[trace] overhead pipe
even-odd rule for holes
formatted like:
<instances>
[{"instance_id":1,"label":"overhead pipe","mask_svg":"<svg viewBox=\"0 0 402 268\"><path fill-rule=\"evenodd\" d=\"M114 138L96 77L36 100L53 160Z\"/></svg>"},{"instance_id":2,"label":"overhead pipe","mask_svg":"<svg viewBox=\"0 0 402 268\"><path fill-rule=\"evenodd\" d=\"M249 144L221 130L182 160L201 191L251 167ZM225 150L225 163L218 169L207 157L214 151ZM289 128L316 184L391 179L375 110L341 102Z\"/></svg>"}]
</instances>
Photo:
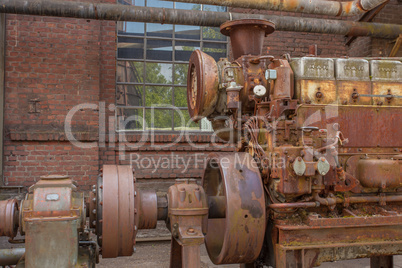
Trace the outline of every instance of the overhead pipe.
<instances>
[{"instance_id":1,"label":"overhead pipe","mask_svg":"<svg viewBox=\"0 0 402 268\"><path fill-rule=\"evenodd\" d=\"M280 11L302 13L321 15L338 16L353 16L362 14L388 1L389 0L359 0L339 2L338 1L308 0L287 0L283 1L273 0L176 0L174 1L179 2L224 6L238 8ZM166 2L170 0L162 0Z\"/></svg>"},{"instance_id":2,"label":"overhead pipe","mask_svg":"<svg viewBox=\"0 0 402 268\"><path fill-rule=\"evenodd\" d=\"M223 23L230 20L253 18L270 20L274 23L277 31L285 31L319 33L355 36L371 36L379 38L397 38L402 32L402 25L345 21L341 20L335 20L269 15L254 15L239 13L216 12L192 10L186 10L144 7L115 4L92 3L84 2L44 0L0 0L0 13L6 13L32 15L67 17L102 20L119 21L130 21L169 24L175 24L218 27Z\"/></svg>"}]
</instances>

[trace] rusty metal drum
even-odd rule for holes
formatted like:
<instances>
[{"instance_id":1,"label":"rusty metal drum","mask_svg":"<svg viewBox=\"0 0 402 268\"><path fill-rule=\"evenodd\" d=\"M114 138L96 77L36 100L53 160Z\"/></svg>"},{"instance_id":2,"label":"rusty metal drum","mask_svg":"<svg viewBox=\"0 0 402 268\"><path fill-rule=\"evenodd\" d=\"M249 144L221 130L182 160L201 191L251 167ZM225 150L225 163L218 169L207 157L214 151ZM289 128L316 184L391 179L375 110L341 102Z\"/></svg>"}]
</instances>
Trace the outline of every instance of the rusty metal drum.
<instances>
[{"instance_id":1,"label":"rusty metal drum","mask_svg":"<svg viewBox=\"0 0 402 268\"><path fill-rule=\"evenodd\" d=\"M133 248L135 237L135 231L136 227L135 218L135 208L134 204L135 196L134 181L133 172L130 166L116 165L103 165L103 200L101 201L103 218L102 225L102 256L105 258L112 258L120 256L131 256L133 253Z\"/></svg>"}]
</instances>

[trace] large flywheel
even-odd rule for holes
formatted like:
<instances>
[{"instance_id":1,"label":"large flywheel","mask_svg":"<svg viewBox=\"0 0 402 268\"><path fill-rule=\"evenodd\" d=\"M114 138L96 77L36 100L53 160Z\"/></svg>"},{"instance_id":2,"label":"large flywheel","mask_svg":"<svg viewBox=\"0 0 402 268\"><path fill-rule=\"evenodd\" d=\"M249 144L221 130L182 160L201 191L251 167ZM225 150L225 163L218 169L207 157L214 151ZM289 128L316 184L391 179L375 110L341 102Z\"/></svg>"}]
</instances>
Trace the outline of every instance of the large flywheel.
<instances>
[{"instance_id":1,"label":"large flywheel","mask_svg":"<svg viewBox=\"0 0 402 268\"><path fill-rule=\"evenodd\" d=\"M209 255L213 263L218 264L243 263L252 263L258 256L262 248L265 232L266 221L265 200L261 177L256 163L252 157L246 153L212 153L209 158L203 179L203 186L208 197L211 211L222 212L220 217L210 217L208 220L208 230L205 240L206 247Z\"/></svg>"}]
</instances>

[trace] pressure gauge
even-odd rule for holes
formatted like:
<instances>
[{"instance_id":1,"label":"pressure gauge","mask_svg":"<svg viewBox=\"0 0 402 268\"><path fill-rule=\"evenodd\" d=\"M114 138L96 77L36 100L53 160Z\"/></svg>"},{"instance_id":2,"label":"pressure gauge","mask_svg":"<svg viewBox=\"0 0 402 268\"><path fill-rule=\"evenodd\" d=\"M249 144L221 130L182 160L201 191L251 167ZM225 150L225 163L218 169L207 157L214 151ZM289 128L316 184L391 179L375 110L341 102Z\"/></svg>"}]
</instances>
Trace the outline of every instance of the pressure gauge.
<instances>
[{"instance_id":1,"label":"pressure gauge","mask_svg":"<svg viewBox=\"0 0 402 268\"><path fill-rule=\"evenodd\" d=\"M266 89L263 85L258 85L254 87L253 90L254 94L258 97L261 97L265 95L267 90Z\"/></svg>"}]
</instances>

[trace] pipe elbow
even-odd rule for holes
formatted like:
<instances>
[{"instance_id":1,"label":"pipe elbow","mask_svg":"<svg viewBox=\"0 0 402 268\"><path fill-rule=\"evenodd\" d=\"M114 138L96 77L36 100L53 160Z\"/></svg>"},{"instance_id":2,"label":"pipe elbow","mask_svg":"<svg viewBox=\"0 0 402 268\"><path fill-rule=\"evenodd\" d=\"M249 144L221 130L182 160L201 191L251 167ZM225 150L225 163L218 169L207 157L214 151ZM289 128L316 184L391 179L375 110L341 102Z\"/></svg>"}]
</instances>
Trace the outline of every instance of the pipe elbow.
<instances>
[{"instance_id":1,"label":"pipe elbow","mask_svg":"<svg viewBox=\"0 0 402 268\"><path fill-rule=\"evenodd\" d=\"M332 207L336 205L336 199L334 196L333 198L331 197L323 198L319 196L318 192L315 192L313 195L314 200L318 202L322 205L330 207Z\"/></svg>"}]
</instances>

